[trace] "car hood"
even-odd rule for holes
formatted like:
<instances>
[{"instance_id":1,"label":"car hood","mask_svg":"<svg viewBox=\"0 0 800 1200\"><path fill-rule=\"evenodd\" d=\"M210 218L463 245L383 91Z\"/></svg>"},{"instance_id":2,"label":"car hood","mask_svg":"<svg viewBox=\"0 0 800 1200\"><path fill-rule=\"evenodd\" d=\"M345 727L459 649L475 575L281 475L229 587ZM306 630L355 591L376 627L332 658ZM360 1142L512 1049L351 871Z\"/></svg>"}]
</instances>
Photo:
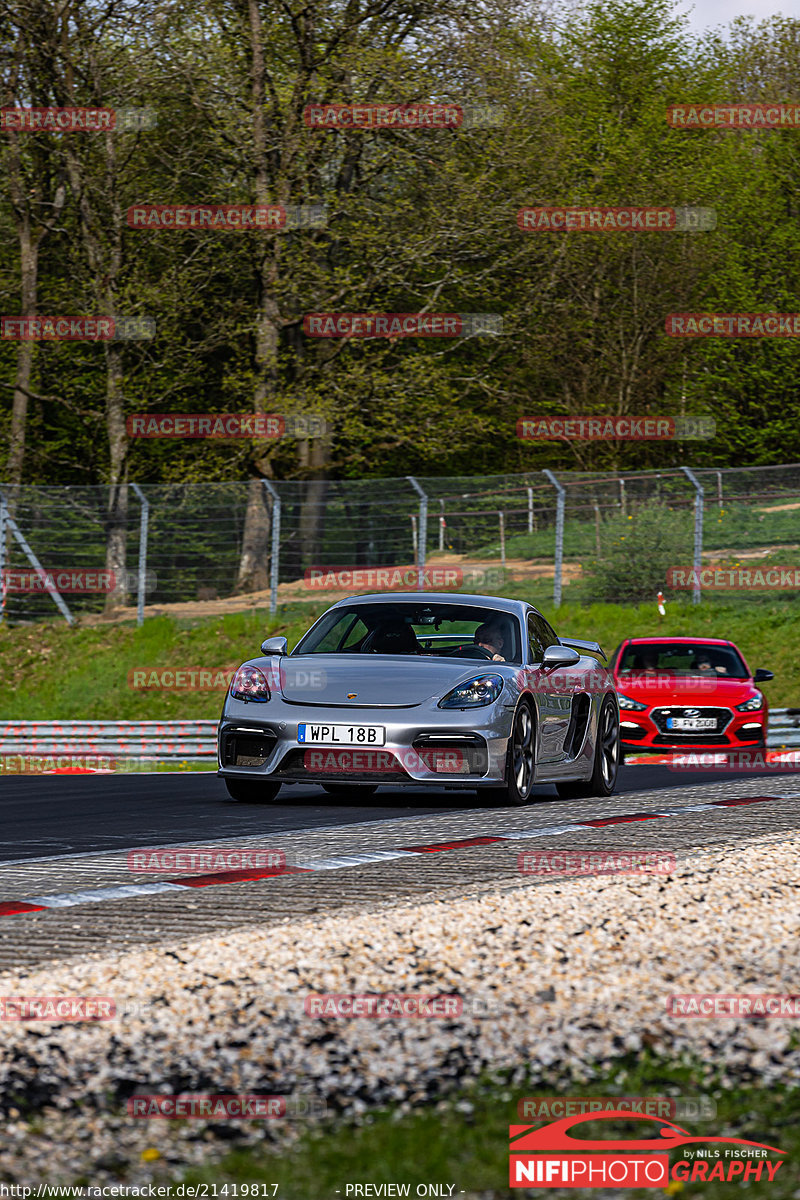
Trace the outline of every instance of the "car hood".
<instances>
[{"instance_id":1,"label":"car hood","mask_svg":"<svg viewBox=\"0 0 800 1200\"><path fill-rule=\"evenodd\" d=\"M650 679L638 671L634 676L616 675L616 686L619 692L642 703L663 705L722 706L738 703L748 698L757 689L750 679L728 679L719 676L710 678L689 676L678 677L658 674Z\"/></svg>"},{"instance_id":2,"label":"car hood","mask_svg":"<svg viewBox=\"0 0 800 1200\"><path fill-rule=\"evenodd\" d=\"M260 661L270 664L272 679L279 673L279 690L286 702L313 706L340 706L350 709L365 707L394 708L416 706L432 699L439 699L460 682L484 673L513 674L517 668L481 660L443 661L412 656L312 654ZM347 699L354 692L355 698Z\"/></svg>"}]
</instances>

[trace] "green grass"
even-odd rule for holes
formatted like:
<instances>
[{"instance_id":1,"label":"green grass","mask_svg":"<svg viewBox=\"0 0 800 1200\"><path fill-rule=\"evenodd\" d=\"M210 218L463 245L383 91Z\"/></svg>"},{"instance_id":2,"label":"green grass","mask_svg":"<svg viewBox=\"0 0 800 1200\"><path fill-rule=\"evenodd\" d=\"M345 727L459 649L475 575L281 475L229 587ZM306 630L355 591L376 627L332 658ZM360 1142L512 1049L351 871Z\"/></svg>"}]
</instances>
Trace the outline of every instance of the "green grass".
<instances>
[{"instance_id":1,"label":"green grass","mask_svg":"<svg viewBox=\"0 0 800 1200\"><path fill-rule=\"evenodd\" d=\"M706 497L703 527L703 551L744 550L769 545L795 545L800 543L800 510L758 512L747 504L726 504L720 509L709 492ZM567 510L564 531L564 558L578 561L593 558L597 553L597 529L594 517L579 519ZM551 525L531 533L513 533L506 536L506 553L509 558L535 559L552 562L554 551L555 528ZM469 552L475 559L500 557L499 538L493 533L488 542ZM677 519L690 520L693 507L684 505L673 510ZM687 562L691 561L692 537L690 532L687 538ZM608 517L601 522L600 540L602 545ZM780 505L782 497L776 497L775 503ZM631 504L629 511L635 513L636 507ZM618 515L620 510L612 510L612 515ZM800 500L800 496L794 496L790 500Z\"/></svg>"},{"instance_id":2,"label":"green grass","mask_svg":"<svg viewBox=\"0 0 800 1200\"><path fill-rule=\"evenodd\" d=\"M63 719L132 720L218 718L224 697L224 689L197 691L144 690L133 686L133 672L204 668L222 671L232 671L245 659L256 655L265 636L284 635L293 643L326 605L289 605L272 619L266 608L197 621L181 621L164 616L147 619L140 629L131 624L68 627L54 621L0 630L0 719L49 720Z\"/></svg>"},{"instance_id":3,"label":"green grass","mask_svg":"<svg viewBox=\"0 0 800 1200\"><path fill-rule=\"evenodd\" d=\"M218 1166L188 1171L185 1183L277 1183L279 1200L344 1200L347 1183L409 1183L412 1197L419 1183L455 1183L454 1194L496 1200L542 1195L541 1190L508 1188L508 1125L529 1123L517 1115L517 1101L525 1096L604 1097L618 1096L712 1098L718 1111L715 1118L675 1120L693 1135L740 1137L777 1146L786 1151L786 1161L770 1185L764 1180L748 1188L776 1200L789 1200L797 1195L800 1130L798 1091L777 1087L765 1090L758 1081L733 1088L719 1079L709 1066L668 1065L646 1056L624 1060L604 1078L568 1089L533 1087L483 1079L441 1102L407 1112L385 1110L368 1112L357 1124L331 1121L304 1131L291 1149L233 1149ZM723 1200L745 1184L688 1182L678 1193L686 1199ZM642 1126L632 1122L613 1126L621 1136L642 1136ZM609 1137L609 1122L581 1130L587 1136ZM633 1188L624 1194L641 1197L665 1193ZM565 1197L584 1193L548 1190L549 1195ZM672 1163L684 1154L673 1150Z\"/></svg>"},{"instance_id":4,"label":"green grass","mask_svg":"<svg viewBox=\"0 0 800 1200\"><path fill-rule=\"evenodd\" d=\"M201 620L147 619L141 629L132 624L69 627L56 621L12 628L0 627L0 720L165 720L219 717L224 691L195 691L141 690L129 685L130 672L200 668L228 671L259 652L261 642L266 636L285 635L291 647L327 605L322 601L284 606L273 619L265 609ZM562 635L597 639L609 653L625 636L681 635L731 638L740 646L752 669L760 666L773 670L777 678L764 689L773 707L800 705L800 666L794 648L800 639L800 604L778 597L714 598L693 607L688 596L668 602L666 618L658 618L655 603L628 606L567 602L555 613L552 607L552 582L506 584L500 589L504 595L526 598L537 604Z\"/></svg>"}]
</instances>

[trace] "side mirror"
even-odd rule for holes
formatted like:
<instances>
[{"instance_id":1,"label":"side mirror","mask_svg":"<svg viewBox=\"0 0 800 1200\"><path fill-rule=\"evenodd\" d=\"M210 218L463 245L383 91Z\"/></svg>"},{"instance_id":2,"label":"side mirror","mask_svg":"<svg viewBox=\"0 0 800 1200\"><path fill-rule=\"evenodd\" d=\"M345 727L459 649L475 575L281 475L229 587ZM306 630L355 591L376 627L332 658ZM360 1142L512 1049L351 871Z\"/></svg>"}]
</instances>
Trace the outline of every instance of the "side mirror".
<instances>
[{"instance_id":1,"label":"side mirror","mask_svg":"<svg viewBox=\"0 0 800 1200\"><path fill-rule=\"evenodd\" d=\"M542 663L543 667L547 669L572 666L579 662L581 656L576 650L570 647L561 645L552 645L544 651Z\"/></svg>"},{"instance_id":2,"label":"side mirror","mask_svg":"<svg viewBox=\"0 0 800 1200\"><path fill-rule=\"evenodd\" d=\"M754 682L766 682L774 678L774 673L766 669L758 668L755 673L754 678Z\"/></svg>"},{"instance_id":3,"label":"side mirror","mask_svg":"<svg viewBox=\"0 0 800 1200\"><path fill-rule=\"evenodd\" d=\"M276 654L284 656L288 653L286 637L273 637L267 639L262 643L261 648L263 655L269 655Z\"/></svg>"}]
</instances>

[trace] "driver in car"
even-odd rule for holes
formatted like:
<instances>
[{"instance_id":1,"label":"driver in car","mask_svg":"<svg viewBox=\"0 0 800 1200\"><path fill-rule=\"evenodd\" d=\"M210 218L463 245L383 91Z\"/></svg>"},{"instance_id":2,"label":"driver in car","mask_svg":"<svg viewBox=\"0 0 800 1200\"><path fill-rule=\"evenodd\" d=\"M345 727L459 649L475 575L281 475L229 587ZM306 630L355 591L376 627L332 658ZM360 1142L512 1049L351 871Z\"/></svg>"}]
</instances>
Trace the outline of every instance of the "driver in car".
<instances>
[{"instance_id":1,"label":"driver in car","mask_svg":"<svg viewBox=\"0 0 800 1200\"><path fill-rule=\"evenodd\" d=\"M694 670L695 669L705 675L714 674L727 674L727 668L716 659L712 662L711 656L705 652L701 652L697 657Z\"/></svg>"},{"instance_id":2,"label":"driver in car","mask_svg":"<svg viewBox=\"0 0 800 1200\"><path fill-rule=\"evenodd\" d=\"M487 622L477 628L474 635L474 644L491 653L492 661L506 661L500 652L504 646L504 638L502 630L498 625Z\"/></svg>"}]
</instances>

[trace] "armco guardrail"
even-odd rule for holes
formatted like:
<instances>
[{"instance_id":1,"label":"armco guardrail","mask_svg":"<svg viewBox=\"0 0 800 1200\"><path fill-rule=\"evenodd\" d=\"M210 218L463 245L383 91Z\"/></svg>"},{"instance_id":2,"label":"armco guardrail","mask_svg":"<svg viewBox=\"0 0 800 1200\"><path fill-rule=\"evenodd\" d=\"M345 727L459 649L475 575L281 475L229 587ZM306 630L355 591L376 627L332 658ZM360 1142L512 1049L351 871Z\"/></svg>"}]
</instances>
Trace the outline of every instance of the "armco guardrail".
<instances>
[{"instance_id":1,"label":"armco guardrail","mask_svg":"<svg viewBox=\"0 0 800 1200\"><path fill-rule=\"evenodd\" d=\"M771 709L769 718L767 743L769 747L776 747L785 746L793 748L800 747L800 708Z\"/></svg>"},{"instance_id":2,"label":"armco guardrail","mask_svg":"<svg viewBox=\"0 0 800 1200\"><path fill-rule=\"evenodd\" d=\"M31 722L17 721L0 723L0 755L58 755L100 755L144 761L163 761L178 760L207 762L216 760L216 719L162 722L152 721L90 722Z\"/></svg>"},{"instance_id":3,"label":"armco guardrail","mask_svg":"<svg viewBox=\"0 0 800 1200\"><path fill-rule=\"evenodd\" d=\"M166 722L147 721L97 722L0 722L0 755L102 755L146 761L184 760L210 763L216 760L216 719ZM800 748L800 708L784 708L771 710L768 731L768 747Z\"/></svg>"}]
</instances>

